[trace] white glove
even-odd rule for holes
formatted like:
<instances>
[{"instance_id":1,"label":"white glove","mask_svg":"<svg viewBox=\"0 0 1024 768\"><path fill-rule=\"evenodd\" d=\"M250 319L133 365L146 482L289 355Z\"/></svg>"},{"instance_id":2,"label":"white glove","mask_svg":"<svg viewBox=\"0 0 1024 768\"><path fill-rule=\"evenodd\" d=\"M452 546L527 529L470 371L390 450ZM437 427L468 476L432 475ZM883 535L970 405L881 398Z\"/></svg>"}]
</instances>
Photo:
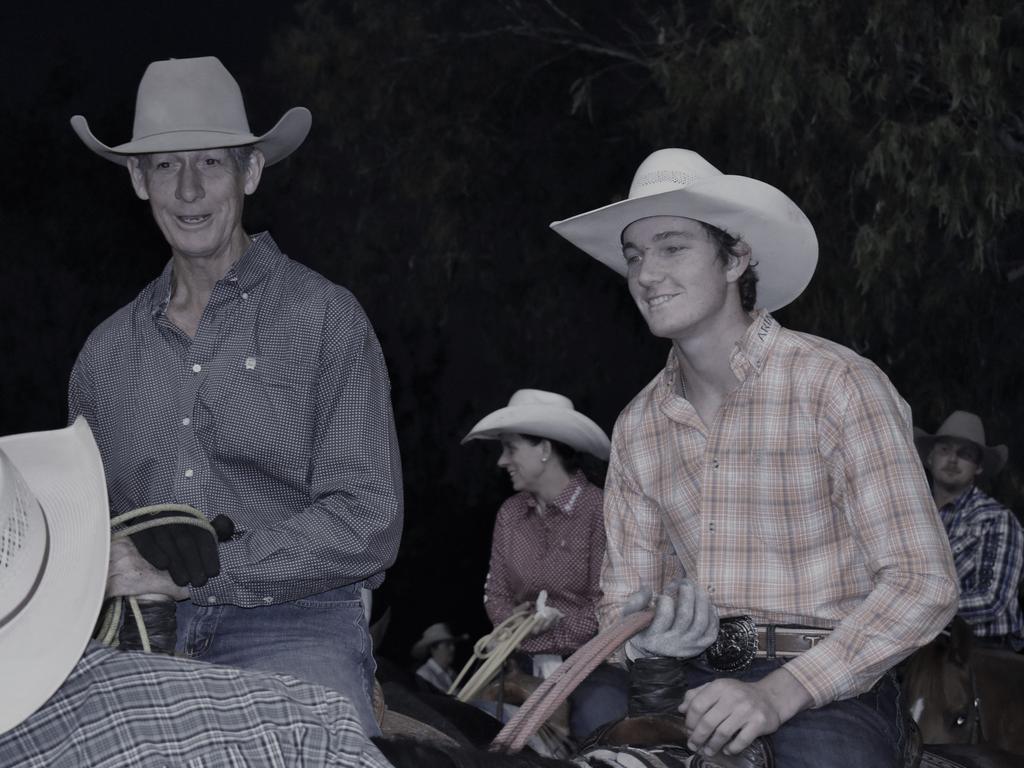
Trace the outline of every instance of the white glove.
<instances>
[{"instance_id":1,"label":"white glove","mask_svg":"<svg viewBox=\"0 0 1024 768\"><path fill-rule=\"evenodd\" d=\"M634 659L650 656L656 656L686 659L697 656L713 643L717 636L719 623L717 610L705 591L688 578L670 585L663 594L657 595L654 599L655 616L650 625L627 642L625 648L627 658ZM623 607L623 616L647 609L651 601L651 589L644 588L629 596Z\"/></svg>"},{"instance_id":2,"label":"white glove","mask_svg":"<svg viewBox=\"0 0 1024 768\"><path fill-rule=\"evenodd\" d=\"M537 598L535 605L535 616L537 620L530 632L531 636L539 635L547 631L565 615L556 608L547 605L547 594L546 590L541 590Z\"/></svg>"}]
</instances>

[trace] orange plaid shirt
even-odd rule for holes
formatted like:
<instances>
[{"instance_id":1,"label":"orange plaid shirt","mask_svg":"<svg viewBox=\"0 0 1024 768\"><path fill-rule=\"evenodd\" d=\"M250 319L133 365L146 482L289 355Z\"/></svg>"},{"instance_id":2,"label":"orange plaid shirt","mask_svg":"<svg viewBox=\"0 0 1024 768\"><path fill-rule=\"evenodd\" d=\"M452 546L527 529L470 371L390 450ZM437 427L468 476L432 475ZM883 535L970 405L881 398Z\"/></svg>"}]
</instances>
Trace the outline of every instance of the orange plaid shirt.
<instances>
[{"instance_id":1,"label":"orange plaid shirt","mask_svg":"<svg viewBox=\"0 0 1024 768\"><path fill-rule=\"evenodd\" d=\"M884 374L871 362L830 341L781 328L769 314L759 311L729 360L740 385L724 402L709 429L678 390L679 363L673 350L666 367L624 410L615 425L605 499L607 549L602 572L601 627L615 621L627 596L644 585L659 592L673 578L687 576L705 587L722 617L749 614L758 623L795 624L835 629L829 636L785 666L821 705L866 691L895 663L934 637L956 613L958 584L950 549L913 443L910 410Z\"/></svg>"}]
</instances>

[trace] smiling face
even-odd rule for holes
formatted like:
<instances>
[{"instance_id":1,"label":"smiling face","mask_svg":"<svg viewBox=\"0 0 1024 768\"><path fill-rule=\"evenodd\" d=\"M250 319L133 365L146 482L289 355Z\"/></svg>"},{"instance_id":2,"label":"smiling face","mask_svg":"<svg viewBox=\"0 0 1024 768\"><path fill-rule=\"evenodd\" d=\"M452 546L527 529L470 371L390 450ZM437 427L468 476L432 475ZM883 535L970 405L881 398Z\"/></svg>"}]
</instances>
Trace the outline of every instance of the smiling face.
<instances>
[{"instance_id":1,"label":"smiling face","mask_svg":"<svg viewBox=\"0 0 1024 768\"><path fill-rule=\"evenodd\" d=\"M735 282L749 263L749 255L724 265L717 247L700 222L682 217L659 216L640 219L627 226L622 232L623 256L626 261L629 290L652 334L659 337L681 340L714 328L720 320L732 317L743 318Z\"/></svg>"},{"instance_id":2,"label":"smiling face","mask_svg":"<svg viewBox=\"0 0 1024 768\"><path fill-rule=\"evenodd\" d=\"M970 487L981 472L981 450L971 441L952 438L945 438L935 442L927 458L927 465L936 484L951 493L957 494Z\"/></svg>"},{"instance_id":3,"label":"smiling face","mask_svg":"<svg viewBox=\"0 0 1024 768\"><path fill-rule=\"evenodd\" d=\"M134 189L141 199L149 201L154 218L175 256L187 258L222 258L230 264L242 255L248 242L241 224L244 197L256 191L264 162L261 152L254 150L245 169L238 168L228 149L212 149L150 154L142 164L137 158L129 158L129 169Z\"/></svg>"},{"instance_id":4,"label":"smiling face","mask_svg":"<svg viewBox=\"0 0 1024 768\"><path fill-rule=\"evenodd\" d=\"M540 479L546 468L546 457L551 449L545 439L535 445L518 434L502 434L500 440L503 449L496 465L506 470L509 474L514 490L535 493L540 489Z\"/></svg>"}]
</instances>

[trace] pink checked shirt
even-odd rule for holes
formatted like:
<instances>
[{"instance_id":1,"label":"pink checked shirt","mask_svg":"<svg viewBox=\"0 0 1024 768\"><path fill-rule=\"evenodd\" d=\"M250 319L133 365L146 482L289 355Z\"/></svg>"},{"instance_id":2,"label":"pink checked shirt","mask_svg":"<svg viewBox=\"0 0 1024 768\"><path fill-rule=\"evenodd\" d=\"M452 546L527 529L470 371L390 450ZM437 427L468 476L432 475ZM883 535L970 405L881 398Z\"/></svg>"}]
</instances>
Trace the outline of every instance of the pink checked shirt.
<instances>
[{"instance_id":1,"label":"pink checked shirt","mask_svg":"<svg viewBox=\"0 0 1024 768\"><path fill-rule=\"evenodd\" d=\"M937 634L956 612L958 587L950 549L913 444L909 408L876 365L833 342L781 328L769 314L760 311L731 355L731 367L741 383L723 404L709 429L675 387L680 368L673 350L665 369L623 410L614 429L605 503L607 550L602 576L601 625L615 621L627 596L643 585L659 591L673 578L686 575L706 588L722 617L749 614L756 622L836 628L829 637L787 664L787 669L809 690L817 707L868 690L886 670Z\"/></svg>"},{"instance_id":2,"label":"pink checked shirt","mask_svg":"<svg viewBox=\"0 0 1024 768\"><path fill-rule=\"evenodd\" d=\"M565 614L552 628L542 634L528 638L519 646L526 653L570 654L597 633L596 605L600 595L598 585L605 544L602 514L602 491L577 471L561 494L540 514L533 496L525 491L508 498L498 512L493 535L490 568L485 586L485 608L494 625L506 619L520 602L535 601L541 589L548 591L548 604Z\"/></svg>"}]
</instances>

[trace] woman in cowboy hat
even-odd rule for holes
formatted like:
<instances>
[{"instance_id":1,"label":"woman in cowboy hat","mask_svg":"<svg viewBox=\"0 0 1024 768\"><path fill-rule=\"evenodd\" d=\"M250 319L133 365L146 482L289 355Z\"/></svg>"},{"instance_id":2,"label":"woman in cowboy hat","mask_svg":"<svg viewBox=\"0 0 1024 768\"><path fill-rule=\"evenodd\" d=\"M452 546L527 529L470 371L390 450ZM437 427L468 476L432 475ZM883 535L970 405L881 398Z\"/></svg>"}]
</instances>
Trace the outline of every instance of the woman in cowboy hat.
<instances>
[{"instance_id":1,"label":"woman in cowboy hat","mask_svg":"<svg viewBox=\"0 0 1024 768\"><path fill-rule=\"evenodd\" d=\"M597 633L596 604L601 594L598 586L605 547L601 489L589 481L579 467L585 454L604 462L608 460L610 441L605 432L561 394L533 389L521 389L514 394L507 405L483 418L463 440L484 439L500 440L502 449L497 465L508 472L515 493L500 507L494 529L489 571L485 587L485 608L495 626L503 621L522 603L536 603L541 592L547 592L545 618L519 648L533 658L534 673L543 676ZM575 738L585 736L598 726L622 715L625 708L625 685L614 672L601 668L588 684L581 685L574 696L570 726Z\"/></svg>"}]
</instances>

